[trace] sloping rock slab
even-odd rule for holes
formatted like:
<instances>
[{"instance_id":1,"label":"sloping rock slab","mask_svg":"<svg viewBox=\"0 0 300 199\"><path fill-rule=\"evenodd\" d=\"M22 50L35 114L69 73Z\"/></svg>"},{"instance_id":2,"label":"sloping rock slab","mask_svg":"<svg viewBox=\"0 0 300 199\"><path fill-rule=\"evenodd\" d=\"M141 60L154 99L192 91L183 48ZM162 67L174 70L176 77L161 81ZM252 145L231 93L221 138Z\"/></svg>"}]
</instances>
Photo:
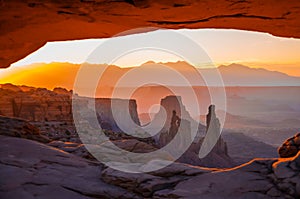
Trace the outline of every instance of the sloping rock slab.
<instances>
[{"instance_id":1,"label":"sloping rock slab","mask_svg":"<svg viewBox=\"0 0 300 199\"><path fill-rule=\"evenodd\" d=\"M101 171L102 167L99 163L88 161L70 154L34 141L23 139L10 137L0 136L0 194L2 199L50 198L97 198L136 198L137 196L119 187L112 185L108 185L101 180Z\"/></svg>"}]
</instances>

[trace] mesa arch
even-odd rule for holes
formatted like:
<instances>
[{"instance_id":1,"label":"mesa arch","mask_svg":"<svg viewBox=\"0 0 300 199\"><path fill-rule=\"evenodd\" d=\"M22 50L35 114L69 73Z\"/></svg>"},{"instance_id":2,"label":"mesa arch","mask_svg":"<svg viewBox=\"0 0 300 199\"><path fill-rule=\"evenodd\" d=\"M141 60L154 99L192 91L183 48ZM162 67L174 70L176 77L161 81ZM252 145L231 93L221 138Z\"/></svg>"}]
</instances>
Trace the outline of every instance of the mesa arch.
<instances>
[{"instance_id":1,"label":"mesa arch","mask_svg":"<svg viewBox=\"0 0 300 199\"><path fill-rule=\"evenodd\" d=\"M300 0L292 0L281 1L273 0L214 0L216 1L204 0L200 1L194 0L177 0L173 1L169 0L67 0L63 1L55 0L29 0L25 1L11 0L0 0L0 67L4 68L35 51L49 41L56 41L95 38L107 38L126 30L142 27L156 27L176 29L187 28L191 29L202 28L230 28L266 32L276 36L300 38Z\"/></svg>"}]
</instances>

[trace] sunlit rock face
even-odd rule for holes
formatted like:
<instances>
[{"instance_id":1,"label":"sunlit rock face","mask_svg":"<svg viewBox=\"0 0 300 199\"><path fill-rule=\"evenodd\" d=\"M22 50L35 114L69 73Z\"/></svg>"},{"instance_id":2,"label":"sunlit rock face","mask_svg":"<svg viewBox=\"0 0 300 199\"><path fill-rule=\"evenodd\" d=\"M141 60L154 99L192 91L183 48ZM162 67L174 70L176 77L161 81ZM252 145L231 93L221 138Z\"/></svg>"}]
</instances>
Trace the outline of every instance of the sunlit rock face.
<instances>
[{"instance_id":1,"label":"sunlit rock face","mask_svg":"<svg viewBox=\"0 0 300 199\"><path fill-rule=\"evenodd\" d=\"M31 121L72 121L71 102L71 92L67 92L64 94L59 94L55 92L42 88L34 88L26 87L23 91L22 89L24 88L11 85L4 85L0 90L0 114L5 116L22 118Z\"/></svg>"},{"instance_id":2,"label":"sunlit rock face","mask_svg":"<svg viewBox=\"0 0 300 199\"><path fill-rule=\"evenodd\" d=\"M73 122L72 107L72 92L61 88L56 88L52 91L43 88L25 87L17 86L9 84L0 85L0 115L11 117L15 117L24 119L35 122L41 122L45 121L52 122ZM105 129L116 131L123 131L119 128L115 118L121 118L120 123L127 124L129 120L136 125L140 125L140 123L137 112L136 100L118 99L99 98L95 100L95 107L100 125ZM94 99L82 98L81 103L82 106L91 106L90 103ZM117 111L114 116L112 112L112 108ZM128 117L125 117L126 110L129 114Z\"/></svg>"},{"instance_id":3,"label":"sunlit rock face","mask_svg":"<svg viewBox=\"0 0 300 199\"><path fill-rule=\"evenodd\" d=\"M296 135L286 140L278 150L280 157L285 158L289 158L295 156L300 150L300 133L297 133Z\"/></svg>"},{"instance_id":4,"label":"sunlit rock face","mask_svg":"<svg viewBox=\"0 0 300 199\"><path fill-rule=\"evenodd\" d=\"M80 39L95 38L105 38L110 37L118 33L135 28L146 27L155 27L175 29L186 28L194 29L199 28L229 28L267 32L277 36L292 37L300 38L300 1L296 0L284 1L271 0L265 1L256 0L250 1L227 1L219 0L213 1L179 0L175 1L161 0L125 1L127 0L114 1L110 0L106 1L99 0L69 1L58 1L43 0L39 1L0 1L0 19L1 23L0 34L0 67L7 67L11 64L21 59L42 46L48 41L56 41Z\"/></svg>"}]
</instances>

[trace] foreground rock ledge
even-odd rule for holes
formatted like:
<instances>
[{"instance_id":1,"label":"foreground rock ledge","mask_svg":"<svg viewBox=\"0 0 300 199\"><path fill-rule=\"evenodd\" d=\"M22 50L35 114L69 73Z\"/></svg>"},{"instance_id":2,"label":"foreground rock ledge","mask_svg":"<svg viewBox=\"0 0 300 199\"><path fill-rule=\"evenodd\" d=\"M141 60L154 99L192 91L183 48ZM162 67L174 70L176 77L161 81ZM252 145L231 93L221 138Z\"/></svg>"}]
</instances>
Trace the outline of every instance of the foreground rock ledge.
<instances>
[{"instance_id":1,"label":"foreground rock ledge","mask_svg":"<svg viewBox=\"0 0 300 199\"><path fill-rule=\"evenodd\" d=\"M34 141L19 138L0 136L0 192L1 198L79 198L143 198L147 197L160 198L193 198L201 196L201 198L295 198L300 196L300 152L294 158L280 159L255 159L248 163L235 168L226 170L210 169L198 167L194 167L183 164L176 163L168 167L161 170L146 174L130 174L117 171L105 167L97 162L89 161L59 150Z\"/></svg>"},{"instance_id":2,"label":"foreground rock ledge","mask_svg":"<svg viewBox=\"0 0 300 199\"><path fill-rule=\"evenodd\" d=\"M195 29L198 28L217 28L238 29L265 32L278 36L300 38L300 1L296 0L279 1L277 0L257 0L247 1L233 0L229 1L221 0L210 1L182 0L173 1L165 0L134 0L130 1L122 0L118 1L108 0L98 0L52 1L48 0L32 1L24 1L13 0L9 1L0 1L0 67L6 67L35 51L42 46L48 41L56 41L80 39L95 38L105 38L110 37L123 31L141 27L155 27L176 29L185 28Z\"/></svg>"}]
</instances>

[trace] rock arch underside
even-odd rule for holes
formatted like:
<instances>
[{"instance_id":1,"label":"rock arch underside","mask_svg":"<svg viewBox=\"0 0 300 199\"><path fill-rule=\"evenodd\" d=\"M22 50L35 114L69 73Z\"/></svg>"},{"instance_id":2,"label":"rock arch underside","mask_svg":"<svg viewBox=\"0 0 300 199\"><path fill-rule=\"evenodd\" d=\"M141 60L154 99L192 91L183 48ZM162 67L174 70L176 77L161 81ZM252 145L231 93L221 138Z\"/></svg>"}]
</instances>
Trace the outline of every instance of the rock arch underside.
<instances>
[{"instance_id":1,"label":"rock arch underside","mask_svg":"<svg viewBox=\"0 0 300 199\"><path fill-rule=\"evenodd\" d=\"M63 1L55 0L29 0L25 1L9 0L0 0L0 67L4 68L35 51L49 41L57 41L81 39L96 38L107 38L126 30L148 26L175 29L189 28L187 29L214 28L237 29L265 32L278 36L300 38L300 0L294 0L281 1L273 0L217 0L213 1L207 0L198 1L192 0L177 0L173 1L169 0L67 0Z\"/></svg>"}]
</instances>

